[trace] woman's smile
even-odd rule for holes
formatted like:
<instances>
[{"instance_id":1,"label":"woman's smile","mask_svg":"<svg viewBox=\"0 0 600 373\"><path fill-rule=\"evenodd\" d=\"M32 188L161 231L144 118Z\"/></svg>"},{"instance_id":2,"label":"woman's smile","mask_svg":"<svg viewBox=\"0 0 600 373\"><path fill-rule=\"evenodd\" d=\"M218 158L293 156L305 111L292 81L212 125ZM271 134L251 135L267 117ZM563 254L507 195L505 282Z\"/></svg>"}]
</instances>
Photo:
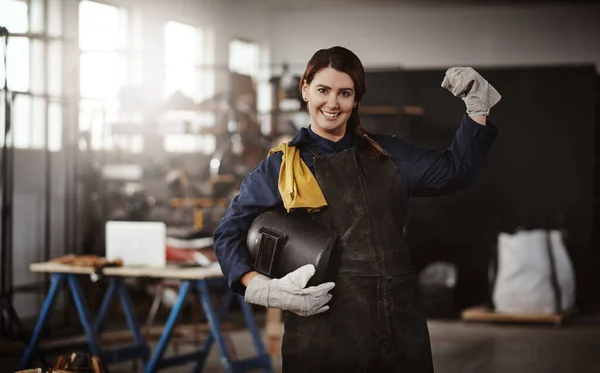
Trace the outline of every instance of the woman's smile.
<instances>
[{"instance_id":1,"label":"woman's smile","mask_svg":"<svg viewBox=\"0 0 600 373\"><path fill-rule=\"evenodd\" d=\"M329 120L333 120L337 119L340 113L341 112L332 112L321 110L321 113Z\"/></svg>"}]
</instances>

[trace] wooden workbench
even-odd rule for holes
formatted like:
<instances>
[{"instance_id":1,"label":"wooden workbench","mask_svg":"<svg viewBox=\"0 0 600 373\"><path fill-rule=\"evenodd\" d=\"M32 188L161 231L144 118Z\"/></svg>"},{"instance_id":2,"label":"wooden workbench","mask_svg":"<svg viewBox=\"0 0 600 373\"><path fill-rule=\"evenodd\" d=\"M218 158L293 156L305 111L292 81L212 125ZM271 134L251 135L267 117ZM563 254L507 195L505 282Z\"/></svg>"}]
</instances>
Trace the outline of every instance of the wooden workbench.
<instances>
[{"instance_id":1,"label":"wooden workbench","mask_svg":"<svg viewBox=\"0 0 600 373\"><path fill-rule=\"evenodd\" d=\"M120 277L139 277L188 280L201 280L211 278L218 278L223 277L222 271L218 265L207 268L199 267L184 267L173 265L174 266L156 267L130 266L114 267L107 267L102 269L102 275ZM30 271L35 272L75 274L87 274L92 275L97 271L92 267L74 266L50 262L45 262L41 263L34 263L30 265Z\"/></svg>"}]
</instances>

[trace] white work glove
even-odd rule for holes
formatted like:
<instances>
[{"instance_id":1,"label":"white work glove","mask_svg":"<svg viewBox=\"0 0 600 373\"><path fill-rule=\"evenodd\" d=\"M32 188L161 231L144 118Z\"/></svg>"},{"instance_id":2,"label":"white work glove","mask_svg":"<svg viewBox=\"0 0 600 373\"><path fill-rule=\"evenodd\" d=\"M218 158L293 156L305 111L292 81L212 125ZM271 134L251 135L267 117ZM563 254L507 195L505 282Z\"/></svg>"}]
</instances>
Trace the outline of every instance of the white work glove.
<instances>
[{"instance_id":1,"label":"white work glove","mask_svg":"<svg viewBox=\"0 0 600 373\"><path fill-rule=\"evenodd\" d=\"M473 116L480 116L489 115L490 108L499 102L501 97L495 88L491 85L478 73L472 67L453 67L447 70L441 86L449 90L454 96L462 98L466 105L468 115Z\"/></svg>"},{"instance_id":2,"label":"white work glove","mask_svg":"<svg viewBox=\"0 0 600 373\"><path fill-rule=\"evenodd\" d=\"M245 300L249 303L290 311L301 316L310 316L324 312L329 309L328 303L332 297L328 292L336 286L333 282L329 282L306 288L308 282L315 272L315 266L310 264L301 267L294 271L279 279L272 279L263 275L258 275L251 280L248 285L245 294Z\"/></svg>"}]
</instances>

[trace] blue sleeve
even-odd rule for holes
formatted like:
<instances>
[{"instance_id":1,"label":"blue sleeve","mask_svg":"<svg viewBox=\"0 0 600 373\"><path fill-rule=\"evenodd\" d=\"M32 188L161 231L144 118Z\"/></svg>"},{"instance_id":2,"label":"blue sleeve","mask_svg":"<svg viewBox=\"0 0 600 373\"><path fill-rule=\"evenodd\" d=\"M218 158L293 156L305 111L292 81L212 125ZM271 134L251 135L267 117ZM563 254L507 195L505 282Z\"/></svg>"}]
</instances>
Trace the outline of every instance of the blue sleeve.
<instances>
[{"instance_id":1,"label":"blue sleeve","mask_svg":"<svg viewBox=\"0 0 600 373\"><path fill-rule=\"evenodd\" d=\"M239 194L233 199L228 207L225 215L214 233L214 250L222 270L232 290L243 295L246 289L240 282L241 277L252 270L251 265L252 261L246 245L247 232L255 218L262 213L276 206L282 202L278 189L278 179L282 156L280 152L268 157L246 175L241 184Z\"/></svg>"},{"instance_id":2,"label":"blue sleeve","mask_svg":"<svg viewBox=\"0 0 600 373\"><path fill-rule=\"evenodd\" d=\"M441 153L429 149L413 146L410 152L409 161L412 195L419 197L438 196L447 194L470 184L474 182L485 160L498 131L496 126L488 121L484 127L472 120L468 115L464 115L460 127L457 132L452 143L448 149Z\"/></svg>"},{"instance_id":3,"label":"blue sleeve","mask_svg":"<svg viewBox=\"0 0 600 373\"><path fill-rule=\"evenodd\" d=\"M457 190L474 182L484 162L498 131L497 127L488 120L484 127L472 120L468 115L464 115L460 127L456 133L453 141L449 148L442 152L414 145L394 136L383 140L381 145L391 154L396 163L407 190L407 196L426 197L444 195Z\"/></svg>"}]
</instances>

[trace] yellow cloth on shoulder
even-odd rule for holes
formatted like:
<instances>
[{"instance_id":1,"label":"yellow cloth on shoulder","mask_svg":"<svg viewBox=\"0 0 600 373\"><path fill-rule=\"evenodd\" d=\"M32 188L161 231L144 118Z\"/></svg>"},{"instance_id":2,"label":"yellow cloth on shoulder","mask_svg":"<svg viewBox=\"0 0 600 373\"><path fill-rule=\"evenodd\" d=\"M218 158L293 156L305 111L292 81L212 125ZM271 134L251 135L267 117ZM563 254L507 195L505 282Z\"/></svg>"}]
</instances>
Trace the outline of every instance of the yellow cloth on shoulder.
<instances>
[{"instance_id":1,"label":"yellow cloth on shoulder","mask_svg":"<svg viewBox=\"0 0 600 373\"><path fill-rule=\"evenodd\" d=\"M289 213L291 209L298 208L306 208L310 211L319 209L328 205L316 179L305 162L301 158L299 149L294 146L289 146L287 143L283 143L277 147L270 150L269 155L279 152L283 153L282 161L280 169L278 184L279 191L282 197L284 206Z\"/></svg>"}]
</instances>

